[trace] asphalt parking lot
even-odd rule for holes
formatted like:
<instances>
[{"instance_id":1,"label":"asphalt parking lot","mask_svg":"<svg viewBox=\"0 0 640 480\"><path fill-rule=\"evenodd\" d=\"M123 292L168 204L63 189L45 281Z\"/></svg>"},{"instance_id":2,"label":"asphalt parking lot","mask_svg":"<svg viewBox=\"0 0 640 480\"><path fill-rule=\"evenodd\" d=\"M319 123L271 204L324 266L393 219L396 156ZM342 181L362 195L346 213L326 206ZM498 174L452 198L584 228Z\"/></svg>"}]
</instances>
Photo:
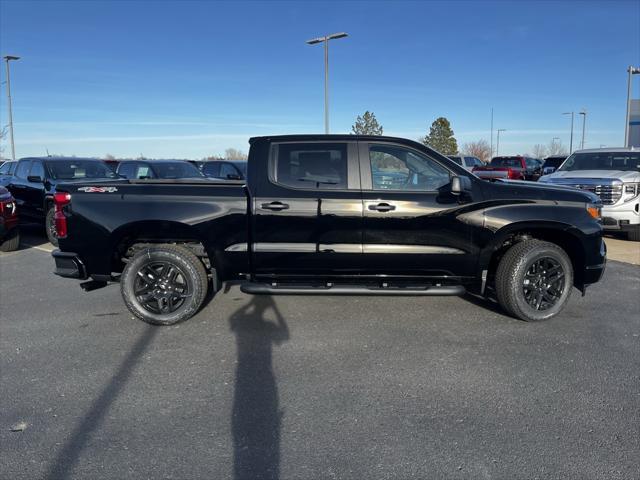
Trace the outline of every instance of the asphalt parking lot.
<instances>
[{"instance_id":1,"label":"asphalt parking lot","mask_svg":"<svg viewBox=\"0 0 640 480\"><path fill-rule=\"evenodd\" d=\"M640 478L640 266L610 260L604 279L582 299L576 290L562 316L544 323L526 323L509 318L490 305L470 298L294 297L250 297L233 285L214 299L194 319L173 327L152 327L133 319L122 304L117 285L84 294L74 281L53 277L48 245L30 230L21 251L0 255L0 372L2 388L0 415L0 461L3 479L103 478L313 479L318 478Z\"/></svg>"}]
</instances>

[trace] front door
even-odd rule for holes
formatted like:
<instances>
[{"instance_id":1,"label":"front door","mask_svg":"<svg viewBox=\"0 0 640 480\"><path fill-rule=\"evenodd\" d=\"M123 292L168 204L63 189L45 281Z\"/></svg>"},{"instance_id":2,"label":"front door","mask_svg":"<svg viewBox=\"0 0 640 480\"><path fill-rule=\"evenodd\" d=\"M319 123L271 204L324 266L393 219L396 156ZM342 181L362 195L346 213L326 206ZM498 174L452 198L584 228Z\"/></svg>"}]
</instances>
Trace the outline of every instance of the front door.
<instances>
[{"instance_id":1,"label":"front door","mask_svg":"<svg viewBox=\"0 0 640 480\"><path fill-rule=\"evenodd\" d=\"M356 142L286 142L272 144L268 160L268 169L255 185L253 195L252 237L253 267L257 275L293 277L300 276L340 276L358 273L362 247L362 200L359 182L359 168ZM256 176L262 172L254 170Z\"/></svg>"},{"instance_id":2,"label":"front door","mask_svg":"<svg viewBox=\"0 0 640 480\"><path fill-rule=\"evenodd\" d=\"M472 200L469 196L457 196L450 192L450 179L455 173L449 170L445 165L421 151L399 144L360 142L359 147L362 177L364 222L363 231L363 261L368 274L399 276L416 276L433 278L473 276L477 261L470 247L471 227L458 217L464 204Z\"/></svg>"}]
</instances>

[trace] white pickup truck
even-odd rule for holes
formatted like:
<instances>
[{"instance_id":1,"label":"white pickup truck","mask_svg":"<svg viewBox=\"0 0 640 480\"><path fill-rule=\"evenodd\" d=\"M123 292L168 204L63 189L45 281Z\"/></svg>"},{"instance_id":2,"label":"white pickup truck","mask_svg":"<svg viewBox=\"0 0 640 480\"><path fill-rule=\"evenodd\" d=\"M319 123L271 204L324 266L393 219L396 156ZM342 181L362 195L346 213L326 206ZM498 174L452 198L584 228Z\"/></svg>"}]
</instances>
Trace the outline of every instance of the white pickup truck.
<instances>
[{"instance_id":1,"label":"white pickup truck","mask_svg":"<svg viewBox=\"0 0 640 480\"><path fill-rule=\"evenodd\" d=\"M602 214L603 228L607 231L617 231L627 233L629 240L640 241L640 150L631 148L596 149L578 150L568 157L554 173L541 177L539 182L570 186L590 191L598 195L603 203Z\"/></svg>"}]
</instances>

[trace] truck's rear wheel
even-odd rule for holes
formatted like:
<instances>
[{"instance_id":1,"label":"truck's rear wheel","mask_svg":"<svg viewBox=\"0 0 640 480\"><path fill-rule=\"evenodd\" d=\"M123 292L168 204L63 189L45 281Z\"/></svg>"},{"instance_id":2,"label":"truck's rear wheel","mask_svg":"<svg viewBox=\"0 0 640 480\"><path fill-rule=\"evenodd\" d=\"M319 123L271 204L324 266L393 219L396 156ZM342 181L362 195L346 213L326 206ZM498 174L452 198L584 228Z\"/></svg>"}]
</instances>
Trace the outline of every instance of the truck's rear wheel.
<instances>
[{"instance_id":1,"label":"truck's rear wheel","mask_svg":"<svg viewBox=\"0 0 640 480\"><path fill-rule=\"evenodd\" d=\"M45 224L46 234L49 241L53 246L58 246L58 240L55 222L55 211L54 206L48 209L45 220Z\"/></svg>"},{"instance_id":2,"label":"truck's rear wheel","mask_svg":"<svg viewBox=\"0 0 640 480\"><path fill-rule=\"evenodd\" d=\"M5 239L4 241L0 243L0 252L9 252L17 250L19 248L20 240L20 235L19 231L16 227Z\"/></svg>"},{"instance_id":3,"label":"truck's rear wheel","mask_svg":"<svg viewBox=\"0 0 640 480\"><path fill-rule=\"evenodd\" d=\"M535 240L528 240L516 244L507 251L499 263L496 274L496 293L499 303L509 314L526 321L537 321L549 319L559 313L566 304L570 296L573 285L573 270L571 261L563 249L552 243Z\"/></svg>"},{"instance_id":4,"label":"truck's rear wheel","mask_svg":"<svg viewBox=\"0 0 640 480\"><path fill-rule=\"evenodd\" d=\"M159 245L142 249L134 255L127 264L120 279L122 296L127 307L135 316L149 323L159 325L171 325L190 318L199 310L207 294L208 286L208 278L203 264L198 257L186 248L173 245Z\"/></svg>"}]
</instances>

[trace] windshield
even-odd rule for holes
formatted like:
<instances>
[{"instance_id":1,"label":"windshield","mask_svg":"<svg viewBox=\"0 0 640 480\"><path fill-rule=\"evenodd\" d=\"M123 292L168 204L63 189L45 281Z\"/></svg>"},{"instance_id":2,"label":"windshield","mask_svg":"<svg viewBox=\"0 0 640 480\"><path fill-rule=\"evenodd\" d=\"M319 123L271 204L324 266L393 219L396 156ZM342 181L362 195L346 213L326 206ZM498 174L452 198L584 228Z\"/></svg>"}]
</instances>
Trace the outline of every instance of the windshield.
<instances>
[{"instance_id":1,"label":"windshield","mask_svg":"<svg viewBox=\"0 0 640 480\"><path fill-rule=\"evenodd\" d=\"M636 171L638 171L640 160L640 152L593 152L589 153L573 153L557 171L599 170Z\"/></svg>"},{"instance_id":2,"label":"windshield","mask_svg":"<svg viewBox=\"0 0 640 480\"><path fill-rule=\"evenodd\" d=\"M521 157L496 157L491 160L490 164L491 166L506 167L522 167Z\"/></svg>"},{"instance_id":3,"label":"windshield","mask_svg":"<svg viewBox=\"0 0 640 480\"><path fill-rule=\"evenodd\" d=\"M556 168L562 164L566 157L549 157L551 158L547 158L544 162L544 167L551 167Z\"/></svg>"},{"instance_id":4,"label":"windshield","mask_svg":"<svg viewBox=\"0 0 640 480\"><path fill-rule=\"evenodd\" d=\"M104 179L117 178L117 175L105 164L101 161L97 160L85 160L71 159L69 160L58 160L45 162L52 179L68 180L79 179Z\"/></svg>"},{"instance_id":5,"label":"windshield","mask_svg":"<svg viewBox=\"0 0 640 480\"><path fill-rule=\"evenodd\" d=\"M190 178L199 177L204 177L204 175L192 164L188 162L158 162L153 164L153 169L157 175L158 178L165 179Z\"/></svg>"}]
</instances>

